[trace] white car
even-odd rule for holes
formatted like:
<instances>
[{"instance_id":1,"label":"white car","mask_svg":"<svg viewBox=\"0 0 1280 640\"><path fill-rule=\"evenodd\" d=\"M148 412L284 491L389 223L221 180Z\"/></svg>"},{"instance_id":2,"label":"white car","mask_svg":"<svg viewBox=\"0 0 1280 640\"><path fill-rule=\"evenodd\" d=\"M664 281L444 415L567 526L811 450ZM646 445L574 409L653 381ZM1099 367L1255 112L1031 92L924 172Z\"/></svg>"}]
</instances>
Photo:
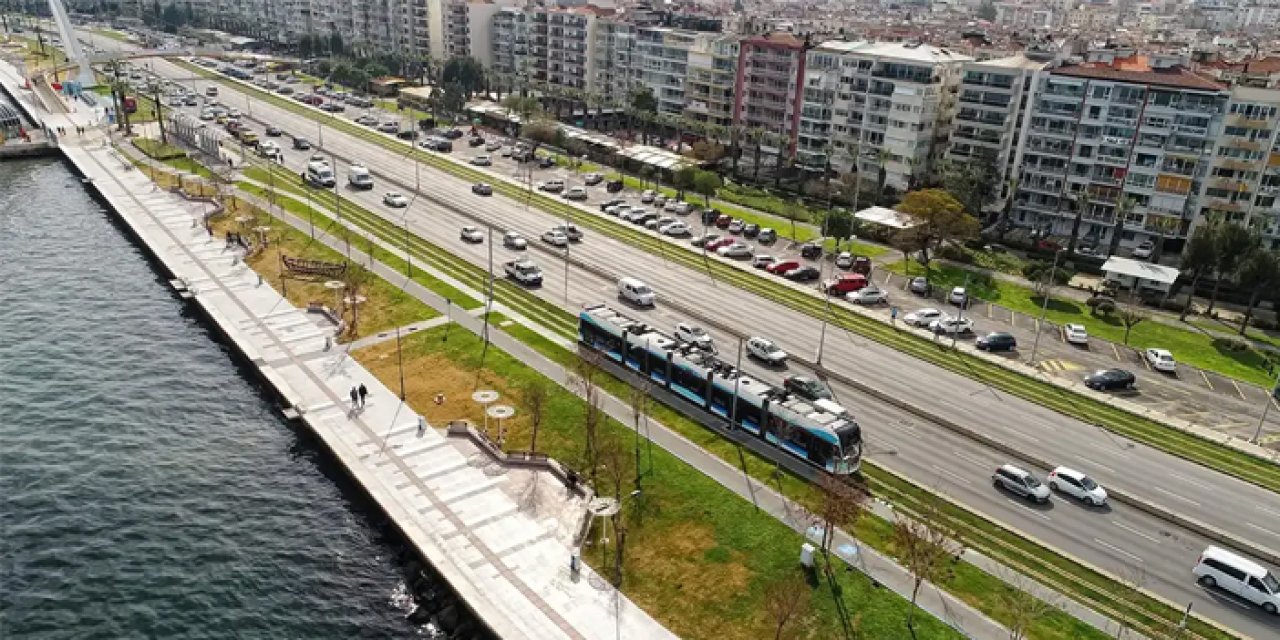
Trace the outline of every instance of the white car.
<instances>
[{"instance_id":1,"label":"white car","mask_svg":"<svg viewBox=\"0 0 1280 640\"><path fill-rule=\"evenodd\" d=\"M845 297L847 301L857 304L880 304L888 301L888 293L874 285L870 285L861 289L847 293Z\"/></svg>"},{"instance_id":2,"label":"white car","mask_svg":"<svg viewBox=\"0 0 1280 640\"><path fill-rule=\"evenodd\" d=\"M788 354L771 341L761 337L753 337L747 340L746 345L747 351L749 356L756 358L772 366L779 366L785 363L788 357Z\"/></svg>"},{"instance_id":3,"label":"white car","mask_svg":"<svg viewBox=\"0 0 1280 640\"><path fill-rule=\"evenodd\" d=\"M642 192L641 198L641 202L646 203L653 203L657 195L655 191L651 190L646 190Z\"/></svg>"},{"instance_id":4,"label":"white car","mask_svg":"<svg viewBox=\"0 0 1280 640\"><path fill-rule=\"evenodd\" d=\"M663 205L663 210L670 213L674 213L678 205L681 204L678 200L669 200Z\"/></svg>"},{"instance_id":5,"label":"white car","mask_svg":"<svg viewBox=\"0 0 1280 640\"><path fill-rule=\"evenodd\" d=\"M1176 361L1169 350L1164 349L1154 348L1149 348L1144 351L1144 355L1147 362L1154 370L1171 373L1176 373Z\"/></svg>"},{"instance_id":6,"label":"white car","mask_svg":"<svg viewBox=\"0 0 1280 640\"><path fill-rule=\"evenodd\" d=\"M842 269L848 269L852 267L854 260L854 256L849 252L840 252L835 259L835 267Z\"/></svg>"},{"instance_id":7,"label":"white car","mask_svg":"<svg viewBox=\"0 0 1280 640\"><path fill-rule=\"evenodd\" d=\"M944 316L929 323L929 330L935 333L956 334L963 334L971 332L973 325L972 321L967 318L957 318L949 316Z\"/></svg>"},{"instance_id":8,"label":"white car","mask_svg":"<svg viewBox=\"0 0 1280 640\"><path fill-rule=\"evenodd\" d=\"M716 249L719 256L734 258L747 257L751 257L753 253L753 249L751 246L741 242L735 242L735 243Z\"/></svg>"},{"instance_id":9,"label":"white car","mask_svg":"<svg viewBox=\"0 0 1280 640\"><path fill-rule=\"evenodd\" d=\"M604 174L596 172L592 172L584 175L584 183L589 186L598 184L604 180Z\"/></svg>"},{"instance_id":10,"label":"white car","mask_svg":"<svg viewBox=\"0 0 1280 640\"><path fill-rule=\"evenodd\" d=\"M261 157L273 160L282 160L283 155L278 145L273 141L268 140L260 143L258 147L258 153Z\"/></svg>"},{"instance_id":11,"label":"white car","mask_svg":"<svg viewBox=\"0 0 1280 640\"><path fill-rule=\"evenodd\" d=\"M398 192L387 192L384 196L383 201L385 205L395 208L403 208L408 206L409 200L406 196Z\"/></svg>"},{"instance_id":12,"label":"white car","mask_svg":"<svg viewBox=\"0 0 1280 640\"><path fill-rule=\"evenodd\" d=\"M477 166L482 166L487 167L492 165L492 161L490 155L480 155L471 159L470 163Z\"/></svg>"},{"instance_id":13,"label":"white car","mask_svg":"<svg viewBox=\"0 0 1280 640\"><path fill-rule=\"evenodd\" d=\"M565 187L563 180L549 180L539 184L538 188L543 191L554 193L560 193Z\"/></svg>"},{"instance_id":14,"label":"white car","mask_svg":"<svg viewBox=\"0 0 1280 640\"><path fill-rule=\"evenodd\" d=\"M945 316L940 310L933 308L925 308L907 314L904 318L904 322L909 325L923 327L930 325L933 322Z\"/></svg>"},{"instance_id":15,"label":"white car","mask_svg":"<svg viewBox=\"0 0 1280 640\"><path fill-rule=\"evenodd\" d=\"M633 208L627 204L619 204L617 205L612 205L604 209L604 212L608 215L621 217Z\"/></svg>"},{"instance_id":16,"label":"white car","mask_svg":"<svg viewBox=\"0 0 1280 640\"><path fill-rule=\"evenodd\" d=\"M968 300L967 295L967 290L963 287L954 287L951 291L948 298L949 302L953 304L962 306L966 304Z\"/></svg>"},{"instance_id":17,"label":"white car","mask_svg":"<svg viewBox=\"0 0 1280 640\"><path fill-rule=\"evenodd\" d=\"M711 337L705 330L698 326L682 322L676 324L674 335L676 339L682 342L688 343L706 351L713 351L713 341Z\"/></svg>"},{"instance_id":18,"label":"white car","mask_svg":"<svg viewBox=\"0 0 1280 640\"><path fill-rule=\"evenodd\" d=\"M1059 466L1049 473L1047 478L1050 489L1073 497L1091 506L1103 506L1107 500L1107 491L1086 474L1066 467Z\"/></svg>"},{"instance_id":19,"label":"white car","mask_svg":"<svg viewBox=\"0 0 1280 640\"><path fill-rule=\"evenodd\" d=\"M518 232L512 231L507 231L503 237L503 246L514 250L522 250L527 249L527 241Z\"/></svg>"},{"instance_id":20,"label":"white car","mask_svg":"<svg viewBox=\"0 0 1280 640\"><path fill-rule=\"evenodd\" d=\"M1080 324L1065 324L1062 329L1064 340L1071 344L1088 345L1088 334L1086 328Z\"/></svg>"},{"instance_id":21,"label":"white car","mask_svg":"<svg viewBox=\"0 0 1280 640\"><path fill-rule=\"evenodd\" d=\"M588 196L586 189L583 187L572 187L565 191L562 195L563 198L573 200L585 200Z\"/></svg>"},{"instance_id":22,"label":"white car","mask_svg":"<svg viewBox=\"0 0 1280 640\"><path fill-rule=\"evenodd\" d=\"M692 210L692 206L688 203L684 202L677 202L675 206L674 211L677 215L685 215L689 214Z\"/></svg>"},{"instance_id":23,"label":"white car","mask_svg":"<svg viewBox=\"0 0 1280 640\"><path fill-rule=\"evenodd\" d=\"M483 242L483 236L481 232L476 226L463 226L460 233L460 237L463 241L471 243L479 243Z\"/></svg>"},{"instance_id":24,"label":"white car","mask_svg":"<svg viewBox=\"0 0 1280 640\"><path fill-rule=\"evenodd\" d=\"M569 238L565 233L559 230L554 229L544 233L541 237L543 241L557 247L566 247L569 243Z\"/></svg>"},{"instance_id":25,"label":"white car","mask_svg":"<svg viewBox=\"0 0 1280 640\"><path fill-rule=\"evenodd\" d=\"M676 237L680 237L689 235L690 231L688 227L684 222L679 221L675 221L659 227L659 232L665 235Z\"/></svg>"},{"instance_id":26,"label":"white car","mask_svg":"<svg viewBox=\"0 0 1280 640\"><path fill-rule=\"evenodd\" d=\"M1148 259L1153 255L1154 249L1154 243L1150 241L1144 241L1132 250L1131 256L1134 258L1143 259Z\"/></svg>"},{"instance_id":27,"label":"white car","mask_svg":"<svg viewBox=\"0 0 1280 640\"><path fill-rule=\"evenodd\" d=\"M777 258L771 255L765 254L758 254L752 259L751 264L754 268L761 269L765 268L777 262Z\"/></svg>"}]
</instances>

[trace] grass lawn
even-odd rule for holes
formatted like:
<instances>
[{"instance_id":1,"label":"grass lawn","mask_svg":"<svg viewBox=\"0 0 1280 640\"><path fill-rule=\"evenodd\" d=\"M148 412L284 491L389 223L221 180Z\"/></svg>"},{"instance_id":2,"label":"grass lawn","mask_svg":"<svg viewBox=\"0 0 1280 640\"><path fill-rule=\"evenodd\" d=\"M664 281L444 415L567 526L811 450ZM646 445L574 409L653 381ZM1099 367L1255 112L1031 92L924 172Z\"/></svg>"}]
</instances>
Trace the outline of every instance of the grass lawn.
<instances>
[{"instance_id":1,"label":"grass lawn","mask_svg":"<svg viewBox=\"0 0 1280 640\"><path fill-rule=\"evenodd\" d=\"M95 29L91 31L96 35L97 35L121 42L128 43L134 42L132 38L126 34L121 32L109 29Z\"/></svg>"},{"instance_id":2,"label":"grass lawn","mask_svg":"<svg viewBox=\"0 0 1280 640\"><path fill-rule=\"evenodd\" d=\"M1234 335L1239 335L1239 323L1229 322L1196 315L1188 315L1189 323L1211 331ZM1273 331L1269 332L1260 330L1251 326L1246 331L1246 337L1255 342L1268 344L1280 349L1280 333Z\"/></svg>"},{"instance_id":3,"label":"grass lawn","mask_svg":"<svg viewBox=\"0 0 1280 640\"><path fill-rule=\"evenodd\" d=\"M186 157L186 152L182 149L174 145L165 143L155 139L138 137L132 140L133 144L151 158L163 161L178 160Z\"/></svg>"},{"instance_id":4,"label":"grass lawn","mask_svg":"<svg viewBox=\"0 0 1280 640\"><path fill-rule=\"evenodd\" d=\"M313 302L319 302L335 310L339 309L334 292L324 287L323 281L281 280L281 253L290 257L340 263L346 261L343 256L278 220L271 220L266 213L242 200L234 198L227 210L212 220L215 236L221 238L229 231L240 231L247 236L256 236L255 227L263 224L273 228L268 234L269 243L265 249L247 258L246 263L261 275L270 286L283 291L292 304L302 308ZM377 334L380 331L439 316L437 312L382 279L371 276L355 265L349 265L347 278L359 281L359 293L368 299L359 305L357 322L350 306L342 305L341 316L351 329L340 337L340 342ZM336 226L328 231L332 234L340 234L344 231ZM242 223L236 219L247 214L249 221Z\"/></svg>"},{"instance_id":5,"label":"grass lawn","mask_svg":"<svg viewBox=\"0 0 1280 640\"><path fill-rule=\"evenodd\" d=\"M795 575L801 536L771 517L755 512L752 505L660 449L654 449L641 495L624 511L628 530L623 588L626 594L675 633L687 638L756 638L772 636L774 623L764 605L766 588ZM518 389L541 375L494 347L484 354L479 338L458 328L437 327L402 340L408 403L436 424L465 417L482 424L477 405L466 399L474 388L496 389L518 409L517 418L506 422L508 449L528 448L531 434ZM823 639L841 635L834 599L855 615L864 638L903 638L907 633L904 625L908 602L871 584L861 573L837 570L838 597L824 579L811 586L812 613L795 626L795 637ZM583 446L580 431L586 404L570 392L553 386L538 441L539 449L579 469L583 464ZM614 452L600 457L620 473L624 493L633 485L632 437L622 425L611 422L601 427L601 450ZM354 356L390 388L399 387L394 344L385 343L354 352ZM959 638L958 634L928 615L917 616L920 638ZM606 470L598 483L603 493L612 494L613 474ZM600 551L588 549L583 556L596 568L604 567ZM445 405L434 405L435 393L446 393Z\"/></svg>"},{"instance_id":6,"label":"grass lawn","mask_svg":"<svg viewBox=\"0 0 1280 640\"><path fill-rule=\"evenodd\" d=\"M1179 361L1244 381L1268 387L1270 379L1264 367L1266 359L1262 353L1252 349L1241 352L1234 352L1215 345L1212 336L1189 326L1185 329L1150 320L1133 327L1127 344L1134 349L1153 347L1169 349ZM1030 289L986 275L947 265L934 265L931 269L931 278L935 286L947 288L967 285L971 295L1027 315L1039 317L1044 299ZM1045 319L1055 324L1078 323L1085 325L1092 336L1123 344L1125 329L1117 314L1106 317L1094 316L1083 302L1061 298L1051 298ZM908 262L898 261L885 267L897 274L907 274ZM910 275L924 275L924 269L918 263L910 262Z\"/></svg>"}]
</instances>

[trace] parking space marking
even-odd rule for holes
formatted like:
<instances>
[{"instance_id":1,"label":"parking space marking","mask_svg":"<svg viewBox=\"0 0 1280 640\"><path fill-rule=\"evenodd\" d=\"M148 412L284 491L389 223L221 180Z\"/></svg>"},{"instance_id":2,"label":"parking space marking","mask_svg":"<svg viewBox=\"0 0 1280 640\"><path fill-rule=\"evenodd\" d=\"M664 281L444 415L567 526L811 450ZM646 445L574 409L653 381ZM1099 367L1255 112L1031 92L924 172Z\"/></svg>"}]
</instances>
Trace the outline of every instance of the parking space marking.
<instances>
[{"instance_id":1,"label":"parking space marking","mask_svg":"<svg viewBox=\"0 0 1280 640\"><path fill-rule=\"evenodd\" d=\"M932 469L938 473L949 477L956 481L967 485L971 484L970 480L951 471L942 468L936 465L930 465Z\"/></svg>"},{"instance_id":2,"label":"parking space marking","mask_svg":"<svg viewBox=\"0 0 1280 640\"><path fill-rule=\"evenodd\" d=\"M1120 522L1116 520L1111 520L1112 524L1121 529L1155 543L1159 544L1161 541L1157 538Z\"/></svg>"},{"instance_id":3,"label":"parking space marking","mask_svg":"<svg viewBox=\"0 0 1280 640\"><path fill-rule=\"evenodd\" d=\"M1106 472L1114 474L1116 472L1109 467L1085 457L1077 455L1076 458L1084 463L1091 468L1101 469Z\"/></svg>"},{"instance_id":4,"label":"parking space marking","mask_svg":"<svg viewBox=\"0 0 1280 640\"><path fill-rule=\"evenodd\" d=\"M988 304L987 307L987 317L990 319L994 318L993 317L993 309L994 305Z\"/></svg>"},{"instance_id":5,"label":"parking space marking","mask_svg":"<svg viewBox=\"0 0 1280 640\"><path fill-rule=\"evenodd\" d=\"M1144 357L1141 360L1145 367L1148 371L1152 371L1153 370L1151 365L1148 359Z\"/></svg>"},{"instance_id":6,"label":"parking space marking","mask_svg":"<svg viewBox=\"0 0 1280 640\"><path fill-rule=\"evenodd\" d=\"M1210 390L1215 390L1213 385L1203 370L1198 370L1201 377Z\"/></svg>"},{"instance_id":7,"label":"parking space marking","mask_svg":"<svg viewBox=\"0 0 1280 640\"><path fill-rule=\"evenodd\" d=\"M1113 353L1117 361L1123 361L1121 356L1115 343L1109 343L1113 351Z\"/></svg>"},{"instance_id":8,"label":"parking space marking","mask_svg":"<svg viewBox=\"0 0 1280 640\"><path fill-rule=\"evenodd\" d=\"M1060 340L1065 343L1067 342L1065 336L1065 327L1059 326L1057 334Z\"/></svg>"},{"instance_id":9,"label":"parking space marking","mask_svg":"<svg viewBox=\"0 0 1280 640\"><path fill-rule=\"evenodd\" d=\"M1233 379L1229 379L1236 392L1242 400L1247 401L1247 398L1237 382Z\"/></svg>"},{"instance_id":10,"label":"parking space marking","mask_svg":"<svg viewBox=\"0 0 1280 640\"><path fill-rule=\"evenodd\" d=\"M1173 492L1169 491L1158 486L1152 486L1151 488L1155 490L1198 507L1203 506L1199 502Z\"/></svg>"},{"instance_id":11,"label":"parking space marking","mask_svg":"<svg viewBox=\"0 0 1280 640\"><path fill-rule=\"evenodd\" d=\"M1016 313L1011 310L1010 311L1010 321L1011 325L1015 328L1017 327L1016 320Z\"/></svg>"},{"instance_id":12,"label":"parking space marking","mask_svg":"<svg viewBox=\"0 0 1280 640\"><path fill-rule=\"evenodd\" d=\"M1095 537L1094 539L1096 543L1113 551L1128 557L1137 562L1144 562L1140 556L1124 550L1114 545Z\"/></svg>"}]
</instances>

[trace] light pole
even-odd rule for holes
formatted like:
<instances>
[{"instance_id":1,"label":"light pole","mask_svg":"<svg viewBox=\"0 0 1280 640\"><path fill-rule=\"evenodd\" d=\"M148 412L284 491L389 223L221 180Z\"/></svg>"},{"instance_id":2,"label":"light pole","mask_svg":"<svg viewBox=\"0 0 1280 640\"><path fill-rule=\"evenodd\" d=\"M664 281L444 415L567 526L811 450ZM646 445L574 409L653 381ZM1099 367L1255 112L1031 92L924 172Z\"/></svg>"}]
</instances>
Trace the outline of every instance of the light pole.
<instances>
[{"instance_id":1,"label":"light pole","mask_svg":"<svg viewBox=\"0 0 1280 640\"><path fill-rule=\"evenodd\" d=\"M1034 367L1043 325L1047 314L1047 307L1049 303L1052 288L1056 274L1056 269L1058 262L1063 250L1059 249L1055 254L1045 291L1040 317L1038 322L1032 351L1028 363Z\"/></svg>"},{"instance_id":2,"label":"light pole","mask_svg":"<svg viewBox=\"0 0 1280 640\"><path fill-rule=\"evenodd\" d=\"M1264 409L1258 423L1258 425L1253 436L1249 441L1254 444L1259 444L1262 429L1272 403L1276 401L1277 396L1280 395L1280 372L1278 369L1277 375L1270 392L1264 402Z\"/></svg>"}]
</instances>

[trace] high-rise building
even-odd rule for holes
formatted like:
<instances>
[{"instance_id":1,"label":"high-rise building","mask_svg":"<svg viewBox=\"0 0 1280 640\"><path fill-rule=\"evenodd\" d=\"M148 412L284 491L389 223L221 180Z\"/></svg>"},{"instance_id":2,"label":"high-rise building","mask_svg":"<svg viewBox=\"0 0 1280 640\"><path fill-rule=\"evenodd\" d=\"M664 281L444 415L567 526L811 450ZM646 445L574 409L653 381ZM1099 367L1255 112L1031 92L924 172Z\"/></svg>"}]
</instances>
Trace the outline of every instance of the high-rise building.
<instances>
[{"instance_id":1,"label":"high-rise building","mask_svg":"<svg viewBox=\"0 0 1280 640\"><path fill-rule=\"evenodd\" d=\"M740 127L762 129L778 137L780 144L785 144L789 156L794 154L798 135L803 97L802 87L804 79L808 42L791 34L780 32L742 39L740 43L734 94L734 124Z\"/></svg>"},{"instance_id":2,"label":"high-rise building","mask_svg":"<svg viewBox=\"0 0 1280 640\"><path fill-rule=\"evenodd\" d=\"M1232 87L1222 124L1221 135L1217 136L1200 200L1190 223L1192 232L1197 226L1214 221L1231 221L1252 228L1262 236L1264 245L1274 249L1280 248L1280 162L1280 90L1247 87Z\"/></svg>"},{"instance_id":3,"label":"high-rise building","mask_svg":"<svg viewBox=\"0 0 1280 640\"><path fill-rule=\"evenodd\" d=\"M706 42L706 46L690 52L685 84L686 107L683 116L692 121L722 127L732 127L735 118L737 73L740 41L737 35L717 35Z\"/></svg>"},{"instance_id":4,"label":"high-rise building","mask_svg":"<svg viewBox=\"0 0 1280 640\"><path fill-rule=\"evenodd\" d=\"M444 6L444 54L446 58L459 57L471 57L487 68L493 66L495 50L492 36L494 29L494 17L506 7L514 7L518 0L447 0Z\"/></svg>"},{"instance_id":5,"label":"high-rise building","mask_svg":"<svg viewBox=\"0 0 1280 640\"><path fill-rule=\"evenodd\" d=\"M631 72L634 83L651 89L656 99L659 114L682 115L686 105L685 85L691 52L707 49L715 34L666 27L640 26L635 30L635 44L631 58L632 64Z\"/></svg>"}]
</instances>

